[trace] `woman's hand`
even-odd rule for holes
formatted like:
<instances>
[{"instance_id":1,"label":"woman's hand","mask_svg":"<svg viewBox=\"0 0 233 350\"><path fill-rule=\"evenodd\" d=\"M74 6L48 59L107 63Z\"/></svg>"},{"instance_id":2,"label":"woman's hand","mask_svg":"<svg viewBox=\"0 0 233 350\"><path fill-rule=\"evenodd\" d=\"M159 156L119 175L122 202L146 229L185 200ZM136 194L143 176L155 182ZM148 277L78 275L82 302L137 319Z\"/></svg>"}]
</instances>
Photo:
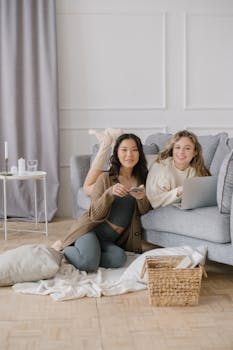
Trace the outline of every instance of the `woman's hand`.
<instances>
[{"instance_id":1,"label":"woman's hand","mask_svg":"<svg viewBox=\"0 0 233 350\"><path fill-rule=\"evenodd\" d=\"M177 186L177 192L176 196L179 197L183 194L183 186L179 186L178 188Z\"/></svg>"},{"instance_id":2,"label":"woman's hand","mask_svg":"<svg viewBox=\"0 0 233 350\"><path fill-rule=\"evenodd\" d=\"M117 196L119 197L123 197L127 195L128 193L128 192L127 188L123 185L119 183L118 183L114 185L113 184L112 190L112 194Z\"/></svg>"},{"instance_id":3,"label":"woman's hand","mask_svg":"<svg viewBox=\"0 0 233 350\"><path fill-rule=\"evenodd\" d=\"M144 185L140 185L139 188L142 190L138 191L139 190L135 191L130 191L130 196L131 194L134 198L139 200L144 198L146 194L145 192L145 188Z\"/></svg>"}]
</instances>

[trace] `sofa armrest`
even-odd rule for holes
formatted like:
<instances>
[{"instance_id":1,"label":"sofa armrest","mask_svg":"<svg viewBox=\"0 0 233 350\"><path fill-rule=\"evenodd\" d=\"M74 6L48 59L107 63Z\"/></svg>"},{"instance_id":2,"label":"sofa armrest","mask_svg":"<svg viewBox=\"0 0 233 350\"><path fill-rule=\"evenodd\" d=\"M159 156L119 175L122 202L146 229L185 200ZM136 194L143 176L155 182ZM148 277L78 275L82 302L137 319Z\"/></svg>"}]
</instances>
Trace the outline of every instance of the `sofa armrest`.
<instances>
[{"instance_id":1,"label":"sofa armrest","mask_svg":"<svg viewBox=\"0 0 233 350\"><path fill-rule=\"evenodd\" d=\"M73 207L72 205L73 211L73 217L77 217L78 213L78 193L79 189L83 186L84 181L90 167L90 163L91 155L76 155L71 157L70 162L70 166L71 186L72 197Z\"/></svg>"}]
</instances>

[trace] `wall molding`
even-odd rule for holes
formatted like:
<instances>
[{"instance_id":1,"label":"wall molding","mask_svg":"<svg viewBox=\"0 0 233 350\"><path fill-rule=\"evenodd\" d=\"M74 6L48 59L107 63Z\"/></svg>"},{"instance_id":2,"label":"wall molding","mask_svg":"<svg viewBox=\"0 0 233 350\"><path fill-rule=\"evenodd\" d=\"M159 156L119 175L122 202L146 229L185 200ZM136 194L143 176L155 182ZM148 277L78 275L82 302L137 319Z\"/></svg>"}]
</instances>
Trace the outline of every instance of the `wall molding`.
<instances>
[{"instance_id":1,"label":"wall molding","mask_svg":"<svg viewBox=\"0 0 233 350\"><path fill-rule=\"evenodd\" d=\"M215 133L226 132L229 134L230 137L232 135L233 137L233 125L193 125L189 124L191 125L186 125L185 124L184 129L191 130L198 133L198 131L201 132L208 132L209 130L213 130L217 132Z\"/></svg>"},{"instance_id":2,"label":"wall molding","mask_svg":"<svg viewBox=\"0 0 233 350\"><path fill-rule=\"evenodd\" d=\"M71 12L67 11L68 12L58 11L57 10L56 15L63 16L63 15L74 16L80 16L84 15L90 16L88 15L94 16L98 15L115 16L147 16L149 17L154 16L158 16L167 12L163 11L150 11L152 12L144 11L121 11L117 10L119 11L75 11Z\"/></svg>"},{"instance_id":3,"label":"wall molding","mask_svg":"<svg viewBox=\"0 0 233 350\"><path fill-rule=\"evenodd\" d=\"M186 110L231 110L233 109L233 105L226 106L202 105L197 106L193 106L187 103L187 97L188 93L187 89L188 83L188 77L187 73L188 67L187 61L188 63L188 49L187 45L188 39L187 27L188 17L193 17L197 16L202 17L232 17L233 19L233 13L194 13L190 12L190 13L185 12L183 18L183 47L184 47L183 51L184 55L183 60L184 60L183 71L183 109Z\"/></svg>"},{"instance_id":4,"label":"wall molding","mask_svg":"<svg viewBox=\"0 0 233 350\"><path fill-rule=\"evenodd\" d=\"M130 125L124 125L123 130L130 130L134 129L139 130L151 130L149 131L156 129L156 130L160 130L160 132L167 132L168 128L168 126L166 125L151 125L153 126L138 125L134 126ZM59 130L62 131L87 131L92 128L88 127L71 127L67 126L69 127L60 127ZM106 126L102 126L104 127L99 127L93 129L99 130L102 130L106 128ZM120 126L110 126L113 128L120 128Z\"/></svg>"},{"instance_id":5,"label":"wall molding","mask_svg":"<svg viewBox=\"0 0 233 350\"><path fill-rule=\"evenodd\" d=\"M106 106L94 107L75 107L77 106L71 107L59 107L59 110L62 111L142 111L163 110L167 109L166 104L163 105L165 106L133 106L117 107L113 106L113 107Z\"/></svg>"}]
</instances>

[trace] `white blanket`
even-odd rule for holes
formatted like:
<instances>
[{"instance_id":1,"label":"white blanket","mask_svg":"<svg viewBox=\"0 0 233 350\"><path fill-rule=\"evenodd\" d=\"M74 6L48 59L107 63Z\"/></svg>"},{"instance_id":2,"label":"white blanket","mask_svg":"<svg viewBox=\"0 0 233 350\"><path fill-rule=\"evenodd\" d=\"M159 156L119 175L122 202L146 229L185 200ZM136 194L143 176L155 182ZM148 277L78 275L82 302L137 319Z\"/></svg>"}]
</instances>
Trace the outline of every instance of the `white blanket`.
<instances>
[{"instance_id":1,"label":"white blanket","mask_svg":"<svg viewBox=\"0 0 233 350\"><path fill-rule=\"evenodd\" d=\"M55 276L51 279L34 282L17 283L12 288L17 292L29 294L50 295L55 301L61 301L78 298L86 297L99 297L103 295L108 296L147 289L146 273L142 279L140 275L144 261L146 256L177 255L182 255L187 256L193 261L192 257L198 256L198 259L195 259L195 264L201 263L204 264L207 250L207 248L203 246L194 249L188 246L183 247L161 248L151 250L139 255L127 252L127 263L123 268L111 269L99 268L96 273L87 273L76 269L70 264L64 261L63 261L59 270Z\"/></svg>"}]
</instances>

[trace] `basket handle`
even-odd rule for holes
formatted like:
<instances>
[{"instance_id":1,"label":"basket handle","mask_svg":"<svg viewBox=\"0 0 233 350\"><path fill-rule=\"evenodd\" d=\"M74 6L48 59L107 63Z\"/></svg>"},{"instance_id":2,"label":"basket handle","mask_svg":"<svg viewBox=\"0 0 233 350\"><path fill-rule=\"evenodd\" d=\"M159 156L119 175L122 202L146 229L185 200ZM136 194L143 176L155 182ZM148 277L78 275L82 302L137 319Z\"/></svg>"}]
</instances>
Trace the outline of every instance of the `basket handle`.
<instances>
[{"instance_id":1,"label":"basket handle","mask_svg":"<svg viewBox=\"0 0 233 350\"><path fill-rule=\"evenodd\" d=\"M140 275L141 280L144 276L146 271L146 258L145 258L142 268Z\"/></svg>"}]
</instances>

